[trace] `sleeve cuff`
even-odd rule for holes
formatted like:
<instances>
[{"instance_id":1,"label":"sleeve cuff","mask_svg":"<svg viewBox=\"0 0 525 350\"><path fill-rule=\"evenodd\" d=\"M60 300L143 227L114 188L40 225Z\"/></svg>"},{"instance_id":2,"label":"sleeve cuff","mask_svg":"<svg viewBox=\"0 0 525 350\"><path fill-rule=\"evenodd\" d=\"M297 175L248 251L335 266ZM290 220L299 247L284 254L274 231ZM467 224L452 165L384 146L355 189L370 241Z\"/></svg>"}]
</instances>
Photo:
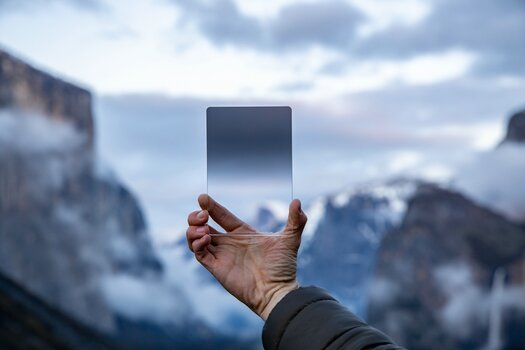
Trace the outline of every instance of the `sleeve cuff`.
<instances>
[{"instance_id":1,"label":"sleeve cuff","mask_svg":"<svg viewBox=\"0 0 525 350\"><path fill-rule=\"evenodd\" d=\"M288 325L292 320L296 316L307 306L318 301L327 300L336 301L333 297L330 296L328 292L321 288L315 287L302 287L287 294L274 308L271 312L263 328L262 338L264 349L269 350L274 350L278 349L279 343Z\"/></svg>"}]
</instances>

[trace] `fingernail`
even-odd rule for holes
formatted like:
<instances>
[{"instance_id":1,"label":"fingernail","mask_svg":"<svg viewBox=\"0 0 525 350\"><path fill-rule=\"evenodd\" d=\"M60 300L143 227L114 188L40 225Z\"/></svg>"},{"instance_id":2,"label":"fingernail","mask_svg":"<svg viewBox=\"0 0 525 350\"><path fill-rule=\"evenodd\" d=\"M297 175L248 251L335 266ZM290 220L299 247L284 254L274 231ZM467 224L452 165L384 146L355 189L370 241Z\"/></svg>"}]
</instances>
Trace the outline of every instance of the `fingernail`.
<instances>
[{"instance_id":1,"label":"fingernail","mask_svg":"<svg viewBox=\"0 0 525 350\"><path fill-rule=\"evenodd\" d=\"M197 216L197 218L202 219L200 220L205 219L205 213L204 211L200 211Z\"/></svg>"},{"instance_id":2,"label":"fingernail","mask_svg":"<svg viewBox=\"0 0 525 350\"><path fill-rule=\"evenodd\" d=\"M206 232L206 231L205 227L198 227L196 230L196 232L201 234Z\"/></svg>"}]
</instances>

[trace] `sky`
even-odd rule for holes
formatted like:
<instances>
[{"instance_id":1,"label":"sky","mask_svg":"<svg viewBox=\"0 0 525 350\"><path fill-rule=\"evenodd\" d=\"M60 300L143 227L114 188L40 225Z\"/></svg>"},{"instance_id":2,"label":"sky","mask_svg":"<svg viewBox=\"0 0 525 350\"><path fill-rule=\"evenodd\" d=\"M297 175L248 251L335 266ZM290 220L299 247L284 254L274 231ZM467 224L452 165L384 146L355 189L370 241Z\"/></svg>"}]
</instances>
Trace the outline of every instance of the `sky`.
<instances>
[{"instance_id":1,"label":"sky","mask_svg":"<svg viewBox=\"0 0 525 350\"><path fill-rule=\"evenodd\" d=\"M111 168L141 199L154 237L159 242L170 241L183 233L187 212L196 209L196 195L206 191L205 111L208 106L249 105L291 105L293 112L294 195L307 203L317 196L338 191L345 186L391 176L416 176L439 181L448 181L459 166L478 154L494 147L504 135L505 122L511 113L525 106L525 0L398 0L278 0L214 0L0 0L0 47L51 73L90 89L93 93L97 128L97 146L104 169Z\"/></svg>"}]
</instances>

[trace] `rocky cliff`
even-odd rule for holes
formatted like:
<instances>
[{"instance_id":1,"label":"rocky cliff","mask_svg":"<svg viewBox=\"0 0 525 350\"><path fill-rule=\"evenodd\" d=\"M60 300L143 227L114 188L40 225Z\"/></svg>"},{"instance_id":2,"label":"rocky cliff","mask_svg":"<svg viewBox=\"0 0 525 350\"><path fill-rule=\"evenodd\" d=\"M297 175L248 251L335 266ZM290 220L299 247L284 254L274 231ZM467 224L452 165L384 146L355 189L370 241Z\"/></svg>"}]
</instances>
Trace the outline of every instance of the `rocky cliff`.
<instances>
[{"instance_id":1,"label":"rocky cliff","mask_svg":"<svg viewBox=\"0 0 525 350\"><path fill-rule=\"evenodd\" d=\"M142 212L134 196L118 180L98 174L93 149L94 135L90 93L36 69L0 50L0 272L9 276L36 295L83 321L102 330L114 329L113 314L104 299L98 286L100 277L108 273L120 272L134 274L158 273L161 268L149 241Z\"/></svg>"},{"instance_id":2,"label":"rocky cliff","mask_svg":"<svg viewBox=\"0 0 525 350\"><path fill-rule=\"evenodd\" d=\"M72 124L87 137L87 144L91 146L94 138L94 120L92 114L91 94L86 90L57 78L35 68L1 50L0 51L0 109L13 108L35 112L54 120L65 121Z\"/></svg>"}]
</instances>

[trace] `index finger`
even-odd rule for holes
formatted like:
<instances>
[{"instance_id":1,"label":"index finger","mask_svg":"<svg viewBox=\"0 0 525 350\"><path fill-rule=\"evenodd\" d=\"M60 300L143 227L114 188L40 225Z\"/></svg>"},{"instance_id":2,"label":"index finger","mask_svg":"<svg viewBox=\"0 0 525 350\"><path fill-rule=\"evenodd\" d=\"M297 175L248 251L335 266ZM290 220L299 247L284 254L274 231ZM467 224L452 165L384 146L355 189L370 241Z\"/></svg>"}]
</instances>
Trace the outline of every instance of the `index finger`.
<instances>
[{"instance_id":1,"label":"index finger","mask_svg":"<svg viewBox=\"0 0 525 350\"><path fill-rule=\"evenodd\" d=\"M231 232L239 228L243 227L248 227L248 225L233 214L209 196L205 194L199 195L198 201L200 206L203 210L207 210L212 219L223 228L227 232Z\"/></svg>"}]
</instances>

